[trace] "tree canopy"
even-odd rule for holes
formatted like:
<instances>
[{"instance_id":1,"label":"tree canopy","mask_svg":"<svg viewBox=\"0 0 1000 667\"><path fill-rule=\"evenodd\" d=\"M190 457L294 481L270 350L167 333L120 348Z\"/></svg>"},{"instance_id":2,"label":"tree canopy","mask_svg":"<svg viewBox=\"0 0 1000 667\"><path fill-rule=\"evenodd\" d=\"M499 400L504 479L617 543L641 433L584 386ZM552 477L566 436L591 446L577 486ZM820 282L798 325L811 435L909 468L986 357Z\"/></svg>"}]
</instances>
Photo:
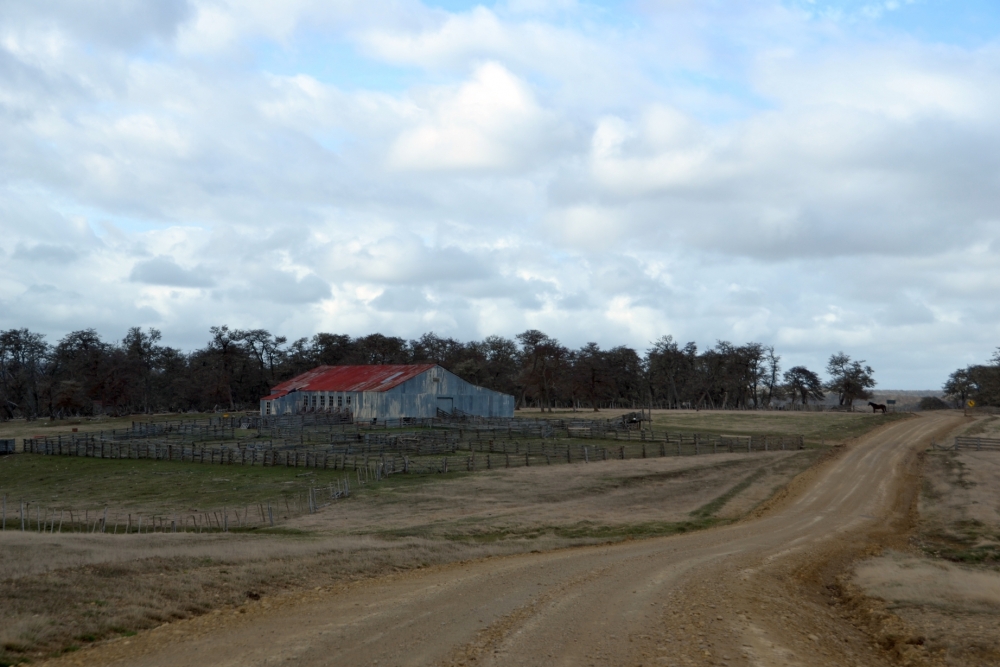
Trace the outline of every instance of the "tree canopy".
<instances>
[{"instance_id":1,"label":"tree canopy","mask_svg":"<svg viewBox=\"0 0 1000 667\"><path fill-rule=\"evenodd\" d=\"M74 331L50 345L42 335L22 328L0 331L0 418L134 413L164 411L255 409L272 386L319 365L436 363L475 384L515 396L518 407L587 409L657 407L665 408L752 409L769 407L789 396L800 405L824 399L819 375L799 365L781 374L780 357L771 346L755 342L736 344L724 340L702 351L692 342L681 344L669 335L656 339L644 353L626 346L603 348L593 341L573 350L543 332L532 329L510 338L495 335L469 343L427 332L413 341L377 333L359 337L327 332L291 341L264 329L240 329L222 325L211 327L205 346L188 353L163 345L161 331L131 327L119 341L106 341L93 329ZM840 353L830 358L831 388L844 401L867 396L866 389L873 385L871 368Z\"/></svg>"}]
</instances>

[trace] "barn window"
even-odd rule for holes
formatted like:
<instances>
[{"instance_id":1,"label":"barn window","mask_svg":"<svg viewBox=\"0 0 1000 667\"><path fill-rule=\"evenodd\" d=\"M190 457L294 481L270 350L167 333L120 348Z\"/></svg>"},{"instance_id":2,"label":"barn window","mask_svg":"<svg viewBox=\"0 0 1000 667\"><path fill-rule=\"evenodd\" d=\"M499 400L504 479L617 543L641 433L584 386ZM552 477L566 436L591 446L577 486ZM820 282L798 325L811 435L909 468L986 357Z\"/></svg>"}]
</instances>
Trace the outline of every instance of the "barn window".
<instances>
[{"instance_id":1,"label":"barn window","mask_svg":"<svg viewBox=\"0 0 1000 667\"><path fill-rule=\"evenodd\" d=\"M320 396L320 406L321 408L325 408L326 404L326 396L324 396L326 395Z\"/></svg>"},{"instance_id":2,"label":"barn window","mask_svg":"<svg viewBox=\"0 0 1000 667\"><path fill-rule=\"evenodd\" d=\"M265 401L265 414L270 416L271 412L271 402L269 401Z\"/></svg>"},{"instance_id":3,"label":"barn window","mask_svg":"<svg viewBox=\"0 0 1000 667\"><path fill-rule=\"evenodd\" d=\"M349 394L347 397L347 405L350 406L351 404L351 397Z\"/></svg>"},{"instance_id":4,"label":"barn window","mask_svg":"<svg viewBox=\"0 0 1000 667\"><path fill-rule=\"evenodd\" d=\"M342 407L343 403L343 398L342 396L338 396L337 399L337 408Z\"/></svg>"}]
</instances>

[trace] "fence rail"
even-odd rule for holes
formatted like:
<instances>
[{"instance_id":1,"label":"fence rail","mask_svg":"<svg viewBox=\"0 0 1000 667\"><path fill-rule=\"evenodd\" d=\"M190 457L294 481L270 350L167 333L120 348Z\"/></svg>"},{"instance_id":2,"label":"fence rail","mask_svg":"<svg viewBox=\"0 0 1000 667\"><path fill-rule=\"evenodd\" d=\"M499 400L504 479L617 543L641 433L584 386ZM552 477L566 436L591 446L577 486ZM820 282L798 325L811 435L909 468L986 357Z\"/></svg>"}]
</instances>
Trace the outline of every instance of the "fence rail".
<instances>
[{"instance_id":1,"label":"fence rail","mask_svg":"<svg viewBox=\"0 0 1000 667\"><path fill-rule=\"evenodd\" d=\"M116 535L121 534L179 532L228 532L232 530L252 530L275 527L280 521L308 513L313 513L337 500L348 497L351 492L351 476L345 475L318 487L311 486L304 492L293 496L247 503L210 510L139 512L135 510L103 508L75 508L45 506L40 502L22 499L13 503L6 494L0 496L0 531L15 530L45 533L102 533ZM370 476L358 473L357 478L366 482Z\"/></svg>"},{"instance_id":2,"label":"fence rail","mask_svg":"<svg viewBox=\"0 0 1000 667\"><path fill-rule=\"evenodd\" d=\"M555 452L571 452L585 446L571 441L613 440L632 451L646 451L648 445L681 455L723 451L730 452L746 452L797 449L804 447L803 436L734 436L646 431L618 433L596 431L590 428L569 427L564 438L523 439L513 432L499 433L507 438L498 438L496 432L474 431L470 433L445 431L403 432L392 434L360 434L360 438L320 445L303 446L285 441L248 440L216 445L198 444L144 437L133 440L121 438L114 432L109 438L105 432L70 434L23 439L23 452L47 455L118 459L147 459L203 463L344 469L352 458L391 455L418 457L456 454L460 451L558 456Z\"/></svg>"},{"instance_id":3,"label":"fence rail","mask_svg":"<svg viewBox=\"0 0 1000 667\"><path fill-rule=\"evenodd\" d=\"M1000 451L1000 439L984 437L958 436L955 440L954 448L957 450L964 449L970 449L980 451Z\"/></svg>"}]
</instances>

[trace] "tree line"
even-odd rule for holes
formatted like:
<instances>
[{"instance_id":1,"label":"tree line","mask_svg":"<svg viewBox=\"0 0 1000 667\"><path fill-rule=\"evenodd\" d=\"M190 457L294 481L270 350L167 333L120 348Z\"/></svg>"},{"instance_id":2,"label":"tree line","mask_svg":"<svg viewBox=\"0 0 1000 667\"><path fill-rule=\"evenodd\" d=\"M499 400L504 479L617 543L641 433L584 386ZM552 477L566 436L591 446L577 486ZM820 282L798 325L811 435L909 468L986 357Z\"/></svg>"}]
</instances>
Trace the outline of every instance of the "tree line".
<instances>
[{"instance_id":1,"label":"tree line","mask_svg":"<svg viewBox=\"0 0 1000 667\"><path fill-rule=\"evenodd\" d=\"M428 332L414 341L376 333L364 336L322 333L292 341L263 329L245 330L216 325L204 347L187 353L163 344L160 330L131 327L121 340L106 341L93 329L74 331L51 345L43 335L24 328L0 331L0 419L81 415L254 409L273 386L319 365L348 365L436 363L472 383L515 396L517 407L597 409L602 407L732 409L761 409L802 406L823 400L827 391L835 392L842 406L867 397L875 383L871 367L840 352L829 357L826 383L814 371L799 365L784 371L773 347L754 342L738 345L723 341L701 351L692 341L682 346L670 336L660 337L642 354L627 345L604 349L594 342L572 350L541 331L529 330L510 338L491 336L467 343Z\"/></svg>"},{"instance_id":2,"label":"tree line","mask_svg":"<svg viewBox=\"0 0 1000 667\"><path fill-rule=\"evenodd\" d=\"M953 372L943 386L943 390L947 397L960 407L968 404L971 399L976 406L1000 406L1000 348L997 348L989 362L984 364L973 364Z\"/></svg>"}]
</instances>

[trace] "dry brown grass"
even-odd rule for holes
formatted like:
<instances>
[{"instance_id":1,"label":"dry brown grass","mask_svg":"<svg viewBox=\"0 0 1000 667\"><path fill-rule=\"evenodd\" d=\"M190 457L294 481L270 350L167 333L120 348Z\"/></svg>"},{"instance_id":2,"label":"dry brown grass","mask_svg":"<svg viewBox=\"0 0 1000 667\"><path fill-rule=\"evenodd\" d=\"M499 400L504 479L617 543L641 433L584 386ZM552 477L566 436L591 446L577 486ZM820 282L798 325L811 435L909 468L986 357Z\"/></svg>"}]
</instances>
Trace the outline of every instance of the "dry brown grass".
<instances>
[{"instance_id":1,"label":"dry brown grass","mask_svg":"<svg viewBox=\"0 0 1000 667\"><path fill-rule=\"evenodd\" d=\"M854 581L869 595L885 601L885 608L914 629L926 649L926 653L936 659L937 663L957 667L972 665L1000 665L1000 573L922 556L891 552L858 565Z\"/></svg>"},{"instance_id":2,"label":"dry brown grass","mask_svg":"<svg viewBox=\"0 0 1000 667\"><path fill-rule=\"evenodd\" d=\"M804 436L807 445L834 444L858 437L876 427L889 422L910 418L908 413L875 414L859 408L857 412L828 412L748 410L652 410L652 428L658 432L685 433L705 433L735 435L765 435ZM538 409L524 409L517 412L520 418L615 419L634 410L623 409L592 411L582 410L575 412L567 410L541 413Z\"/></svg>"},{"instance_id":3,"label":"dry brown grass","mask_svg":"<svg viewBox=\"0 0 1000 667\"><path fill-rule=\"evenodd\" d=\"M509 545L464 545L418 538L388 540L364 536L292 541L268 538L183 535L119 537L66 535L50 537L28 534L4 537L1 561L26 557L42 561L29 567L6 567L0 586L0 662L11 664L73 649L84 643L118 636L226 606L238 606L252 596L267 596L424 565L515 552Z\"/></svg>"},{"instance_id":4,"label":"dry brown grass","mask_svg":"<svg viewBox=\"0 0 1000 667\"><path fill-rule=\"evenodd\" d=\"M885 601L886 607L922 636L929 653L945 665L1000 665L1000 452L950 451L935 450L926 453L922 491L918 502L919 522L913 539L914 553L891 552L857 565L854 581L868 594ZM976 422L969 431L986 435L1000 424L1000 420L987 419Z\"/></svg>"},{"instance_id":5,"label":"dry brown grass","mask_svg":"<svg viewBox=\"0 0 1000 667\"><path fill-rule=\"evenodd\" d=\"M996 621L1000 623L1000 573L960 565L940 560L933 560L896 552L891 552L882 557L866 562L857 568L856 581L873 594L893 604L933 608L949 612L980 613L996 617Z\"/></svg>"},{"instance_id":6,"label":"dry brown grass","mask_svg":"<svg viewBox=\"0 0 1000 667\"><path fill-rule=\"evenodd\" d=\"M706 526L723 518L739 516L816 459L819 451L803 451L635 460L511 469L441 478L415 478L411 484L384 485L322 509L318 514L293 521L282 534L48 535L7 531L0 539L0 663L69 651L85 642L124 634L224 606L241 604L249 594L266 596L409 568L474 558L664 534Z\"/></svg>"},{"instance_id":7,"label":"dry brown grass","mask_svg":"<svg viewBox=\"0 0 1000 667\"><path fill-rule=\"evenodd\" d=\"M935 451L928 454L925 466L924 483L919 505L921 521L920 532L921 544L926 552L955 561L970 562L1000 563L1000 452L963 451Z\"/></svg>"},{"instance_id":8,"label":"dry brown grass","mask_svg":"<svg viewBox=\"0 0 1000 667\"><path fill-rule=\"evenodd\" d=\"M29 420L19 419L0 421L0 439L17 438L15 439L31 438L37 435L51 436L69 433L75 429L79 432L92 432L117 429L129 428L133 421L146 422L204 418L221 415L213 413L180 413L176 414L136 415L121 417L83 417L52 420L46 419Z\"/></svg>"},{"instance_id":9,"label":"dry brown grass","mask_svg":"<svg viewBox=\"0 0 1000 667\"><path fill-rule=\"evenodd\" d=\"M654 527L690 521L694 513L745 480L751 480L736 496L712 512L715 516L734 517L742 515L815 459L815 451L656 458L498 470L446 480L433 480L417 485L388 487L359 497L346 512L346 506L295 520L287 525L311 531L330 531L340 534L368 533L433 536L455 539L490 540L515 536L537 536L553 531L561 535L613 536L618 532L636 531L636 526Z\"/></svg>"}]
</instances>

